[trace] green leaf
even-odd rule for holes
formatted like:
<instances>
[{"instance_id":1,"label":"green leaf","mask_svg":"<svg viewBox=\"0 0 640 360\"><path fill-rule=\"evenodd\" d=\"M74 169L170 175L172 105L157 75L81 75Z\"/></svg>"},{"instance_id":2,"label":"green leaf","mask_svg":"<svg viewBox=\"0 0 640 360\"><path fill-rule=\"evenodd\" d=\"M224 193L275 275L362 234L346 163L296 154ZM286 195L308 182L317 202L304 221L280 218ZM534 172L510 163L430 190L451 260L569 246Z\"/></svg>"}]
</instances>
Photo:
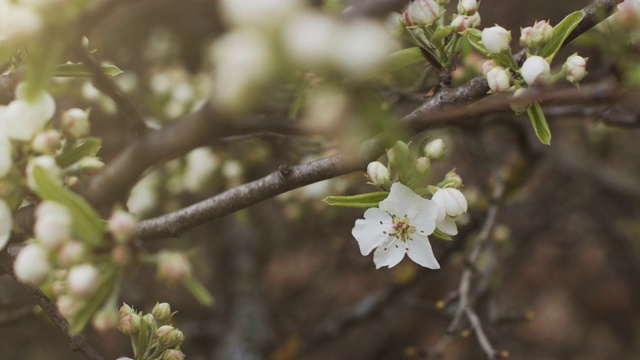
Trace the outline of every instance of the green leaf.
<instances>
[{"instance_id":1,"label":"green leaf","mask_svg":"<svg viewBox=\"0 0 640 360\"><path fill-rule=\"evenodd\" d=\"M33 170L33 178L36 184L39 195L44 199L57 202L65 206L71 212L73 230L80 239L93 246L98 246L102 244L104 240L105 225L101 218L95 211L82 197L66 188L49 176L45 170L39 166L35 166Z\"/></svg>"},{"instance_id":2,"label":"green leaf","mask_svg":"<svg viewBox=\"0 0 640 360\"><path fill-rule=\"evenodd\" d=\"M433 234L433 235L443 240L452 240L452 237L448 235L437 229L436 228Z\"/></svg>"},{"instance_id":3,"label":"green leaf","mask_svg":"<svg viewBox=\"0 0 640 360\"><path fill-rule=\"evenodd\" d=\"M88 137L85 141L66 151L65 151L56 157L56 162L61 168L65 168L75 163L84 157L90 157L96 155L101 146L101 139L94 137Z\"/></svg>"},{"instance_id":4,"label":"green leaf","mask_svg":"<svg viewBox=\"0 0 640 360\"><path fill-rule=\"evenodd\" d=\"M86 65L82 64L62 64L57 66L52 70L51 75L53 77L68 77L85 78L92 77L93 74ZM113 65L103 65L101 66L103 74L109 77L114 77L124 72L117 67Z\"/></svg>"},{"instance_id":5,"label":"green leaf","mask_svg":"<svg viewBox=\"0 0 640 360\"><path fill-rule=\"evenodd\" d=\"M372 78L396 71L408 66L425 61L425 59L419 47L410 47L412 48L407 48L396 51L386 56L384 64L372 74L368 78Z\"/></svg>"},{"instance_id":6,"label":"green leaf","mask_svg":"<svg viewBox=\"0 0 640 360\"><path fill-rule=\"evenodd\" d=\"M542 143L546 145L550 145L551 135L545 116L539 103L540 102L535 101L527 110L528 114L532 125L537 136Z\"/></svg>"},{"instance_id":7,"label":"green leaf","mask_svg":"<svg viewBox=\"0 0 640 360\"><path fill-rule=\"evenodd\" d=\"M442 42L448 35L452 33L452 27L450 26L438 26L434 32L432 38L431 36L431 41L434 43L442 43Z\"/></svg>"},{"instance_id":8,"label":"green leaf","mask_svg":"<svg viewBox=\"0 0 640 360\"><path fill-rule=\"evenodd\" d=\"M564 43L566 39L582 20L583 16L582 11L577 11L570 14L554 27L553 38L546 44L542 48L537 55L541 56L549 62L551 62Z\"/></svg>"},{"instance_id":9,"label":"green leaf","mask_svg":"<svg viewBox=\"0 0 640 360\"><path fill-rule=\"evenodd\" d=\"M365 208L377 207L380 201L384 200L388 197L389 193L385 191L375 192L350 196L332 196L326 197L323 201L332 206L342 207Z\"/></svg>"},{"instance_id":10,"label":"green leaf","mask_svg":"<svg viewBox=\"0 0 640 360\"><path fill-rule=\"evenodd\" d=\"M470 28L461 33L475 49L483 55L487 57L491 55L486 49L481 39L482 37L482 33L479 29Z\"/></svg>"},{"instance_id":11,"label":"green leaf","mask_svg":"<svg viewBox=\"0 0 640 360\"><path fill-rule=\"evenodd\" d=\"M214 300L213 296L209 292L200 281L198 281L195 277L191 276L184 280L183 284L199 302L203 305L209 306L213 304Z\"/></svg>"}]
</instances>

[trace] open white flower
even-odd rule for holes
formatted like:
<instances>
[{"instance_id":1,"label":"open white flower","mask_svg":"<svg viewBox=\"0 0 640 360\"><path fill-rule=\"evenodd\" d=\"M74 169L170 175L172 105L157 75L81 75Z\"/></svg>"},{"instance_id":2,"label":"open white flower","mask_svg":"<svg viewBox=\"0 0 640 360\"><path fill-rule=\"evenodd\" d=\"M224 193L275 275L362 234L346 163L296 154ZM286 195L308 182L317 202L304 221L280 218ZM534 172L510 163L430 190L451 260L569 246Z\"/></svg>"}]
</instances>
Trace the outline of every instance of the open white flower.
<instances>
[{"instance_id":1,"label":"open white flower","mask_svg":"<svg viewBox=\"0 0 640 360\"><path fill-rule=\"evenodd\" d=\"M391 187L389 196L379 204L379 208L371 208L366 211L363 219L358 219L351 233L358 242L362 255L368 255L374 248L374 262L377 268L385 266L392 267L398 264L403 258L406 252L410 259L422 266L438 270L440 266L434 255L427 236L433 233L436 227L437 205L432 201L422 198L407 187L399 183L394 183Z\"/></svg>"},{"instance_id":2,"label":"open white flower","mask_svg":"<svg viewBox=\"0 0 640 360\"><path fill-rule=\"evenodd\" d=\"M462 214L467 212L468 205L465 197L459 190L452 188L444 188L436 191L432 198L433 202L437 205L437 229L448 235L456 235L458 232L455 222Z\"/></svg>"}]
</instances>

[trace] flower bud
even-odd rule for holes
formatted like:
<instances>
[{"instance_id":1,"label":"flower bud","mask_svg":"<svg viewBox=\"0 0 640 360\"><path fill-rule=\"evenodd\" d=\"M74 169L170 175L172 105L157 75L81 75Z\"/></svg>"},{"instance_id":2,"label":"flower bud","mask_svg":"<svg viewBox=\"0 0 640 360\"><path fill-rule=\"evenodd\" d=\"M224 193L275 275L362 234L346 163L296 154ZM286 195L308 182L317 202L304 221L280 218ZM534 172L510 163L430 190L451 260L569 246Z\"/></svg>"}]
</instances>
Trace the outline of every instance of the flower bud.
<instances>
[{"instance_id":1,"label":"flower bud","mask_svg":"<svg viewBox=\"0 0 640 360\"><path fill-rule=\"evenodd\" d=\"M87 112L81 109L77 108L73 108L66 111L62 116L62 129L64 134L69 137L75 139L82 137L88 136L90 129L90 124L88 120L88 116Z\"/></svg>"},{"instance_id":2,"label":"flower bud","mask_svg":"<svg viewBox=\"0 0 640 360\"><path fill-rule=\"evenodd\" d=\"M61 144L61 140L60 133L53 129L49 129L44 131L37 134L32 141L31 145L33 150L38 153L48 155L52 155L55 151L59 149Z\"/></svg>"},{"instance_id":3,"label":"flower bud","mask_svg":"<svg viewBox=\"0 0 640 360\"><path fill-rule=\"evenodd\" d=\"M478 6L477 0L460 0L457 8L460 13L468 15L471 15L477 12Z\"/></svg>"},{"instance_id":4,"label":"flower bud","mask_svg":"<svg viewBox=\"0 0 640 360\"><path fill-rule=\"evenodd\" d=\"M47 251L41 246L34 244L29 244L20 250L14 262L14 272L18 280L23 283L30 285L34 287L38 287L43 284L47 277L48 272L51 270L51 266L49 262Z\"/></svg>"},{"instance_id":5,"label":"flower bud","mask_svg":"<svg viewBox=\"0 0 640 360\"><path fill-rule=\"evenodd\" d=\"M461 178L458 174L453 171L447 173L444 180L444 186L448 188L452 188L457 189L461 188L463 183Z\"/></svg>"},{"instance_id":6,"label":"flower bud","mask_svg":"<svg viewBox=\"0 0 640 360\"><path fill-rule=\"evenodd\" d=\"M368 164L367 169L367 174L372 183L377 186L381 186L390 185L390 175L389 171L386 166L381 163L377 161L375 161Z\"/></svg>"},{"instance_id":7,"label":"flower bud","mask_svg":"<svg viewBox=\"0 0 640 360\"><path fill-rule=\"evenodd\" d=\"M566 80L574 84L578 82L584 78L587 74L586 69L586 63L589 58L584 58L576 54L572 54L574 55L569 56L563 66L563 69L566 75Z\"/></svg>"},{"instance_id":8,"label":"flower bud","mask_svg":"<svg viewBox=\"0 0 640 360\"><path fill-rule=\"evenodd\" d=\"M191 276L191 265L185 254L179 252L167 251L161 251L158 256L158 261L157 274L159 278L165 280L170 283L173 284L179 283Z\"/></svg>"},{"instance_id":9,"label":"flower bud","mask_svg":"<svg viewBox=\"0 0 640 360\"><path fill-rule=\"evenodd\" d=\"M432 199L437 206L436 225L438 229L448 235L456 235L458 232L455 222L461 215L467 211L468 206L467 201L463 194L459 190L452 188L441 188L434 193Z\"/></svg>"},{"instance_id":10,"label":"flower bud","mask_svg":"<svg viewBox=\"0 0 640 360\"><path fill-rule=\"evenodd\" d=\"M523 94L527 92L527 88L520 88L515 91L513 95L509 100L509 104L512 110L518 114L527 111L528 107L531 105L531 101L524 101L520 98Z\"/></svg>"},{"instance_id":11,"label":"flower bud","mask_svg":"<svg viewBox=\"0 0 640 360\"><path fill-rule=\"evenodd\" d=\"M137 222L133 216L129 213L121 210L117 210L113 212L108 221L108 229L111 234L116 242L120 244L124 244L130 241L136 236L137 232L137 227L136 229Z\"/></svg>"},{"instance_id":12,"label":"flower bud","mask_svg":"<svg viewBox=\"0 0 640 360\"><path fill-rule=\"evenodd\" d=\"M100 309L93 317L92 320L92 325L95 330L102 333L115 329L119 322L118 319L118 313L114 309L110 308Z\"/></svg>"},{"instance_id":13,"label":"flower bud","mask_svg":"<svg viewBox=\"0 0 640 360\"><path fill-rule=\"evenodd\" d=\"M102 161L97 158L93 156L86 156L81 159L77 162L75 166L79 170L81 174L88 176L92 176L97 174L105 165Z\"/></svg>"},{"instance_id":14,"label":"flower bud","mask_svg":"<svg viewBox=\"0 0 640 360\"><path fill-rule=\"evenodd\" d=\"M119 331L120 331L126 335L134 335L140 331L141 321L140 317L136 314L128 314L121 319L118 326Z\"/></svg>"},{"instance_id":15,"label":"flower bud","mask_svg":"<svg viewBox=\"0 0 640 360\"><path fill-rule=\"evenodd\" d=\"M471 16L465 15L461 15L457 14L454 18L451 23L451 24L453 31L460 33L466 30L471 27Z\"/></svg>"},{"instance_id":16,"label":"flower bud","mask_svg":"<svg viewBox=\"0 0 640 360\"><path fill-rule=\"evenodd\" d=\"M550 25L547 21L544 20L540 21L536 21L533 27L536 31L538 31L541 36L541 42L544 43L550 41L553 37L554 31L553 26Z\"/></svg>"},{"instance_id":17,"label":"flower bud","mask_svg":"<svg viewBox=\"0 0 640 360\"><path fill-rule=\"evenodd\" d=\"M542 34L537 30L532 27L526 27L521 29L520 45L526 47L531 48L535 48L541 45L542 39Z\"/></svg>"},{"instance_id":18,"label":"flower bud","mask_svg":"<svg viewBox=\"0 0 640 360\"><path fill-rule=\"evenodd\" d=\"M79 300L73 296L67 295L62 295L56 300L56 304L60 313L67 318L71 317L75 315L79 309L81 304Z\"/></svg>"},{"instance_id":19,"label":"flower bud","mask_svg":"<svg viewBox=\"0 0 640 360\"><path fill-rule=\"evenodd\" d=\"M424 151L427 157L434 160L439 160L444 156L445 152L445 145L443 140L438 138L430 141L425 145Z\"/></svg>"},{"instance_id":20,"label":"flower bud","mask_svg":"<svg viewBox=\"0 0 640 360\"><path fill-rule=\"evenodd\" d=\"M119 310L119 315L121 319L128 315L135 314L136 314L136 311L131 307L125 303L123 303Z\"/></svg>"},{"instance_id":21,"label":"flower bud","mask_svg":"<svg viewBox=\"0 0 640 360\"><path fill-rule=\"evenodd\" d=\"M141 325L145 325L149 328L150 328L156 325L156 321L152 314L151 314L147 313L149 314L144 314L144 315L141 320Z\"/></svg>"},{"instance_id":22,"label":"flower bud","mask_svg":"<svg viewBox=\"0 0 640 360\"><path fill-rule=\"evenodd\" d=\"M483 62L481 66L481 72L486 76L489 71L498 66L496 62L493 60L487 60Z\"/></svg>"},{"instance_id":23,"label":"flower bud","mask_svg":"<svg viewBox=\"0 0 640 360\"><path fill-rule=\"evenodd\" d=\"M433 0L414 0L403 13L403 19L408 26L428 26L437 20L441 14L439 5Z\"/></svg>"},{"instance_id":24,"label":"flower bud","mask_svg":"<svg viewBox=\"0 0 640 360\"><path fill-rule=\"evenodd\" d=\"M172 326L168 325L164 325L164 326L159 327L156 332L156 336L157 336L160 343L166 347L170 347L175 345L177 345L172 343L171 335L176 329Z\"/></svg>"},{"instance_id":25,"label":"flower bud","mask_svg":"<svg viewBox=\"0 0 640 360\"><path fill-rule=\"evenodd\" d=\"M424 174L429 170L430 166L430 161L428 157L421 157L415 160L415 167L418 173L423 174Z\"/></svg>"},{"instance_id":26,"label":"flower bud","mask_svg":"<svg viewBox=\"0 0 640 360\"><path fill-rule=\"evenodd\" d=\"M160 323L167 323L171 321L172 316L171 309L169 304L165 302L166 303L157 303L152 310L152 314L156 320Z\"/></svg>"},{"instance_id":27,"label":"flower bud","mask_svg":"<svg viewBox=\"0 0 640 360\"><path fill-rule=\"evenodd\" d=\"M71 215L66 207L58 203L51 201L45 201L40 204L36 210L37 219L34 226L34 234L43 245L50 249L54 249L71 239L72 231L71 227L72 223Z\"/></svg>"},{"instance_id":28,"label":"flower bud","mask_svg":"<svg viewBox=\"0 0 640 360\"><path fill-rule=\"evenodd\" d=\"M185 356L180 350L174 349L166 349L162 354L160 358L160 360L182 360L186 357Z\"/></svg>"},{"instance_id":29,"label":"flower bud","mask_svg":"<svg viewBox=\"0 0 640 360\"><path fill-rule=\"evenodd\" d=\"M477 28L481 23L481 18L479 12L475 12L475 13L469 16L469 28Z\"/></svg>"},{"instance_id":30,"label":"flower bud","mask_svg":"<svg viewBox=\"0 0 640 360\"><path fill-rule=\"evenodd\" d=\"M83 242L75 240L70 240L63 244L57 252L57 257L56 259L59 264L63 266L70 266L78 263L82 261L86 253L86 248Z\"/></svg>"},{"instance_id":31,"label":"flower bud","mask_svg":"<svg viewBox=\"0 0 640 360\"><path fill-rule=\"evenodd\" d=\"M486 74L488 84L490 88L493 92L500 92L508 90L511 86L510 78L507 72L504 68L500 67L496 67L491 70Z\"/></svg>"},{"instance_id":32,"label":"flower bud","mask_svg":"<svg viewBox=\"0 0 640 360\"><path fill-rule=\"evenodd\" d=\"M127 263L129 261L130 257L130 253L129 248L125 245L117 245L112 249L111 254L112 259L115 263L123 265Z\"/></svg>"},{"instance_id":33,"label":"flower bud","mask_svg":"<svg viewBox=\"0 0 640 360\"><path fill-rule=\"evenodd\" d=\"M97 268L90 264L83 264L81 265L77 265L71 268L68 275L67 282L70 293L79 297L86 297L92 294L97 289L100 284L100 275Z\"/></svg>"},{"instance_id":34,"label":"flower bud","mask_svg":"<svg viewBox=\"0 0 640 360\"><path fill-rule=\"evenodd\" d=\"M407 144L401 141L397 141L392 148L387 150L387 156L390 163L397 164L407 160L409 155L409 148Z\"/></svg>"},{"instance_id":35,"label":"flower bud","mask_svg":"<svg viewBox=\"0 0 640 360\"><path fill-rule=\"evenodd\" d=\"M548 62L543 58L539 56L530 56L524 63L521 68L521 74L527 84L531 85L534 84L542 84L549 80L548 79L550 75L550 67Z\"/></svg>"},{"instance_id":36,"label":"flower bud","mask_svg":"<svg viewBox=\"0 0 640 360\"><path fill-rule=\"evenodd\" d=\"M482 42L489 53L498 54L510 48L511 32L497 25L493 27L485 28L482 32Z\"/></svg>"}]
</instances>

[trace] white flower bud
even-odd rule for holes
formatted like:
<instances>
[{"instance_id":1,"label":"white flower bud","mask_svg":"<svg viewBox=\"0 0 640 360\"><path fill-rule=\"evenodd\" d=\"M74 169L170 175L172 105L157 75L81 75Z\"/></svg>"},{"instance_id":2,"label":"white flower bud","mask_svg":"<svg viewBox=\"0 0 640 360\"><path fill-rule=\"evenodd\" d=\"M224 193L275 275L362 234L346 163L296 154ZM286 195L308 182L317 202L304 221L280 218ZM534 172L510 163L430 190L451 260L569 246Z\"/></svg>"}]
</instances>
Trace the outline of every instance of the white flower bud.
<instances>
[{"instance_id":1,"label":"white flower bud","mask_svg":"<svg viewBox=\"0 0 640 360\"><path fill-rule=\"evenodd\" d=\"M130 214L125 211L117 210L113 212L108 221L108 229L111 234L116 241L121 244L127 243L134 238L137 232L136 226L137 222L135 218Z\"/></svg>"},{"instance_id":2,"label":"white flower bud","mask_svg":"<svg viewBox=\"0 0 640 360\"><path fill-rule=\"evenodd\" d=\"M469 16L469 27L472 28L477 28L481 23L481 19L480 14L479 12L475 12L475 13Z\"/></svg>"},{"instance_id":3,"label":"white flower bud","mask_svg":"<svg viewBox=\"0 0 640 360\"><path fill-rule=\"evenodd\" d=\"M446 216L453 218L455 218L467 212L468 206L466 199L460 191L454 188L445 188L441 189L438 189L431 199L438 205L438 219L443 218Z\"/></svg>"},{"instance_id":4,"label":"white flower bud","mask_svg":"<svg viewBox=\"0 0 640 360\"><path fill-rule=\"evenodd\" d=\"M94 329L100 333L106 332L115 329L119 322L118 313L113 309L101 309L93 316L92 321L92 325Z\"/></svg>"},{"instance_id":5,"label":"white flower bud","mask_svg":"<svg viewBox=\"0 0 640 360\"><path fill-rule=\"evenodd\" d=\"M527 92L527 88L520 88L515 91L513 95L509 100L509 104L512 110L517 113L522 113L526 111L531 104L531 100L525 101L519 98L522 94Z\"/></svg>"},{"instance_id":6,"label":"white flower bud","mask_svg":"<svg viewBox=\"0 0 640 360\"><path fill-rule=\"evenodd\" d=\"M97 268L90 264L83 264L72 267L69 271L67 279L68 288L71 294L80 297L86 297L93 293L97 289L100 284L100 275Z\"/></svg>"},{"instance_id":7,"label":"white flower bud","mask_svg":"<svg viewBox=\"0 0 640 360\"><path fill-rule=\"evenodd\" d=\"M37 288L44 283L51 268L46 250L40 246L35 244L27 244L18 254L14 263L14 271L16 276L19 281Z\"/></svg>"},{"instance_id":8,"label":"white flower bud","mask_svg":"<svg viewBox=\"0 0 640 360\"><path fill-rule=\"evenodd\" d=\"M6 177L10 172L13 165L12 152L12 146L10 141L4 134L0 133L0 178ZM0 115L0 119L3 117Z\"/></svg>"},{"instance_id":9,"label":"white flower bud","mask_svg":"<svg viewBox=\"0 0 640 360\"><path fill-rule=\"evenodd\" d=\"M553 26L550 25L547 21L544 20L535 22L533 27L541 36L541 40L543 43L548 41L552 39L554 31Z\"/></svg>"},{"instance_id":10,"label":"white flower bud","mask_svg":"<svg viewBox=\"0 0 640 360\"><path fill-rule=\"evenodd\" d=\"M72 218L67 208L55 202L49 201L45 201L40 204L36 210L37 219L34 226L34 234L39 241L49 249L53 249L58 247L65 242L71 239L72 233L71 227L72 223Z\"/></svg>"},{"instance_id":11,"label":"white flower bud","mask_svg":"<svg viewBox=\"0 0 640 360\"><path fill-rule=\"evenodd\" d=\"M439 5L433 0L414 0L403 13L403 18L406 24L410 26L427 26L433 23L440 17L441 13Z\"/></svg>"},{"instance_id":12,"label":"white flower bud","mask_svg":"<svg viewBox=\"0 0 640 360\"><path fill-rule=\"evenodd\" d=\"M572 54L574 55L569 56L563 66L563 70L565 71L567 81L568 81L574 84L578 82L584 78L587 74L586 69L586 63L589 58L584 58L576 54Z\"/></svg>"},{"instance_id":13,"label":"white flower bud","mask_svg":"<svg viewBox=\"0 0 640 360\"><path fill-rule=\"evenodd\" d=\"M464 31L471 27L470 24L470 16L466 15L461 15L457 14L454 18L451 23L452 28L454 31L459 33Z\"/></svg>"},{"instance_id":14,"label":"white flower bud","mask_svg":"<svg viewBox=\"0 0 640 360\"><path fill-rule=\"evenodd\" d=\"M430 141L426 144L424 150L427 157L434 160L439 160L444 156L445 152L445 145L443 140L438 138Z\"/></svg>"},{"instance_id":15,"label":"white flower bud","mask_svg":"<svg viewBox=\"0 0 640 360\"><path fill-rule=\"evenodd\" d=\"M176 284L181 282L191 276L191 265L185 254L179 252L169 251L163 251L158 254L158 262L157 273L158 277L172 284Z\"/></svg>"},{"instance_id":16,"label":"white flower bud","mask_svg":"<svg viewBox=\"0 0 640 360\"><path fill-rule=\"evenodd\" d=\"M63 244L57 252L57 256L56 259L59 264L66 267L79 263L83 260L86 253L86 248L84 244L80 241L76 240L71 240Z\"/></svg>"},{"instance_id":17,"label":"white flower bud","mask_svg":"<svg viewBox=\"0 0 640 360\"><path fill-rule=\"evenodd\" d=\"M511 86L509 74L504 68L500 67L495 67L487 73L487 81L490 88L493 92L500 92L508 90Z\"/></svg>"},{"instance_id":18,"label":"white flower bud","mask_svg":"<svg viewBox=\"0 0 640 360\"><path fill-rule=\"evenodd\" d=\"M59 132L53 129L49 129L44 131L37 134L33 139L31 143L32 149L36 152L41 154L50 155L60 148L61 142L61 138Z\"/></svg>"},{"instance_id":19,"label":"white flower bud","mask_svg":"<svg viewBox=\"0 0 640 360\"><path fill-rule=\"evenodd\" d=\"M415 167L418 173L423 174L424 174L429 170L430 166L430 161L428 157L420 157L415 160Z\"/></svg>"},{"instance_id":20,"label":"white flower bud","mask_svg":"<svg viewBox=\"0 0 640 360\"><path fill-rule=\"evenodd\" d=\"M62 129L64 134L69 137L75 139L83 137L88 136L90 131L90 124L88 120L88 116L87 112L81 109L77 108L73 108L66 111L62 116Z\"/></svg>"},{"instance_id":21,"label":"white flower bud","mask_svg":"<svg viewBox=\"0 0 640 360\"><path fill-rule=\"evenodd\" d=\"M545 83L548 79L550 75L550 67L548 62L543 58L539 56L531 56L526 60L522 66L521 70L521 74L527 84L531 85Z\"/></svg>"},{"instance_id":22,"label":"white flower bud","mask_svg":"<svg viewBox=\"0 0 640 360\"><path fill-rule=\"evenodd\" d=\"M522 46L530 48L534 48L540 45L542 38L542 34L538 31L532 27L526 27L521 29L520 44Z\"/></svg>"},{"instance_id":23,"label":"white flower bud","mask_svg":"<svg viewBox=\"0 0 640 360\"><path fill-rule=\"evenodd\" d=\"M458 11L463 14L470 15L475 14L478 8L478 4L476 0L461 0L458 5Z\"/></svg>"},{"instance_id":24,"label":"white flower bud","mask_svg":"<svg viewBox=\"0 0 640 360\"><path fill-rule=\"evenodd\" d=\"M489 53L498 54L510 48L511 32L497 25L493 27L485 28L482 32L482 42Z\"/></svg>"},{"instance_id":25,"label":"white flower bud","mask_svg":"<svg viewBox=\"0 0 640 360\"><path fill-rule=\"evenodd\" d=\"M485 78L489 71L498 66L496 62L493 60L487 60L483 62L481 66L481 71L485 76Z\"/></svg>"},{"instance_id":26,"label":"white flower bud","mask_svg":"<svg viewBox=\"0 0 640 360\"><path fill-rule=\"evenodd\" d=\"M386 186L390 185L390 175L389 171L386 166L381 163L377 161L375 161L368 164L367 169L367 174L372 183L377 186Z\"/></svg>"}]
</instances>

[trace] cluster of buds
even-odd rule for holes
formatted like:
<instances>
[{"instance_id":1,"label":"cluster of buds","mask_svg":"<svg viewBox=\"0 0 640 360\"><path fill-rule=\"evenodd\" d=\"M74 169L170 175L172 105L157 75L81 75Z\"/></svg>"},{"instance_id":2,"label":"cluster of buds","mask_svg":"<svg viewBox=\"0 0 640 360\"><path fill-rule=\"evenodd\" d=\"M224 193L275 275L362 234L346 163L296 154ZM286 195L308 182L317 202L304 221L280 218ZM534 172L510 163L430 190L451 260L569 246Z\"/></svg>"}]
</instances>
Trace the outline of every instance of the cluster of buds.
<instances>
[{"instance_id":1,"label":"cluster of buds","mask_svg":"<svg viewBox=\"0 0 640 360\"><path fill-rule=\"evenodd\" d=\"M480 24L481 20L480 15L478 11L478 4L477 0L460 0L457 9L459 13L454 15L451 24L453 31L460 33L470 28L477 28Z\"/></svg>"},{"instance_id":2,"label":"cluster of buds","mask_svg":"<svg viewBox=\"0 0 640 360\"><path fill-rule=\"evenodd\" d=\"M169 303L157 303L150 313L145 314L138 312L127 304L123 304L119 311L120 321L118 327L119 331L131 337L134 351L134 358L142 360L182 360L185 356L180 350L180 346L184 341L184 334L172 325L174 312L172 313Z\"/></svg>"},{"instance_id":3,"label":"cluster of buds","mask_svg":"<svg viewBox=\"0 0 640 360\"><path fill-rule=\"evenodd\" d=\"M553 28L547 21L541 20L543 21L536 21L533 26L527 27L521 29L520 45L528 48L531 50L538 48L550 41L553 37Z\"/></svg>"},{"instance_id":4,"label":"cluster of buds","mask_svg":"<svg viewBox=\"0 0 640 360\"><path fill-rule=\"evenodd\" d=\"M367 176L371 184L386 190L390 188L391 184L399 181L410 187L414 187L423 185L431 165L431 161L438 160L442 158L446 152L444 142L440 139L435 139L428 142L419 150L419 154L414 155L408 145L401 141L397 141L395 145L387 150L388 165L386 166L378 161L370 162L367 168Z\"/></svg>"}]
</instances>

